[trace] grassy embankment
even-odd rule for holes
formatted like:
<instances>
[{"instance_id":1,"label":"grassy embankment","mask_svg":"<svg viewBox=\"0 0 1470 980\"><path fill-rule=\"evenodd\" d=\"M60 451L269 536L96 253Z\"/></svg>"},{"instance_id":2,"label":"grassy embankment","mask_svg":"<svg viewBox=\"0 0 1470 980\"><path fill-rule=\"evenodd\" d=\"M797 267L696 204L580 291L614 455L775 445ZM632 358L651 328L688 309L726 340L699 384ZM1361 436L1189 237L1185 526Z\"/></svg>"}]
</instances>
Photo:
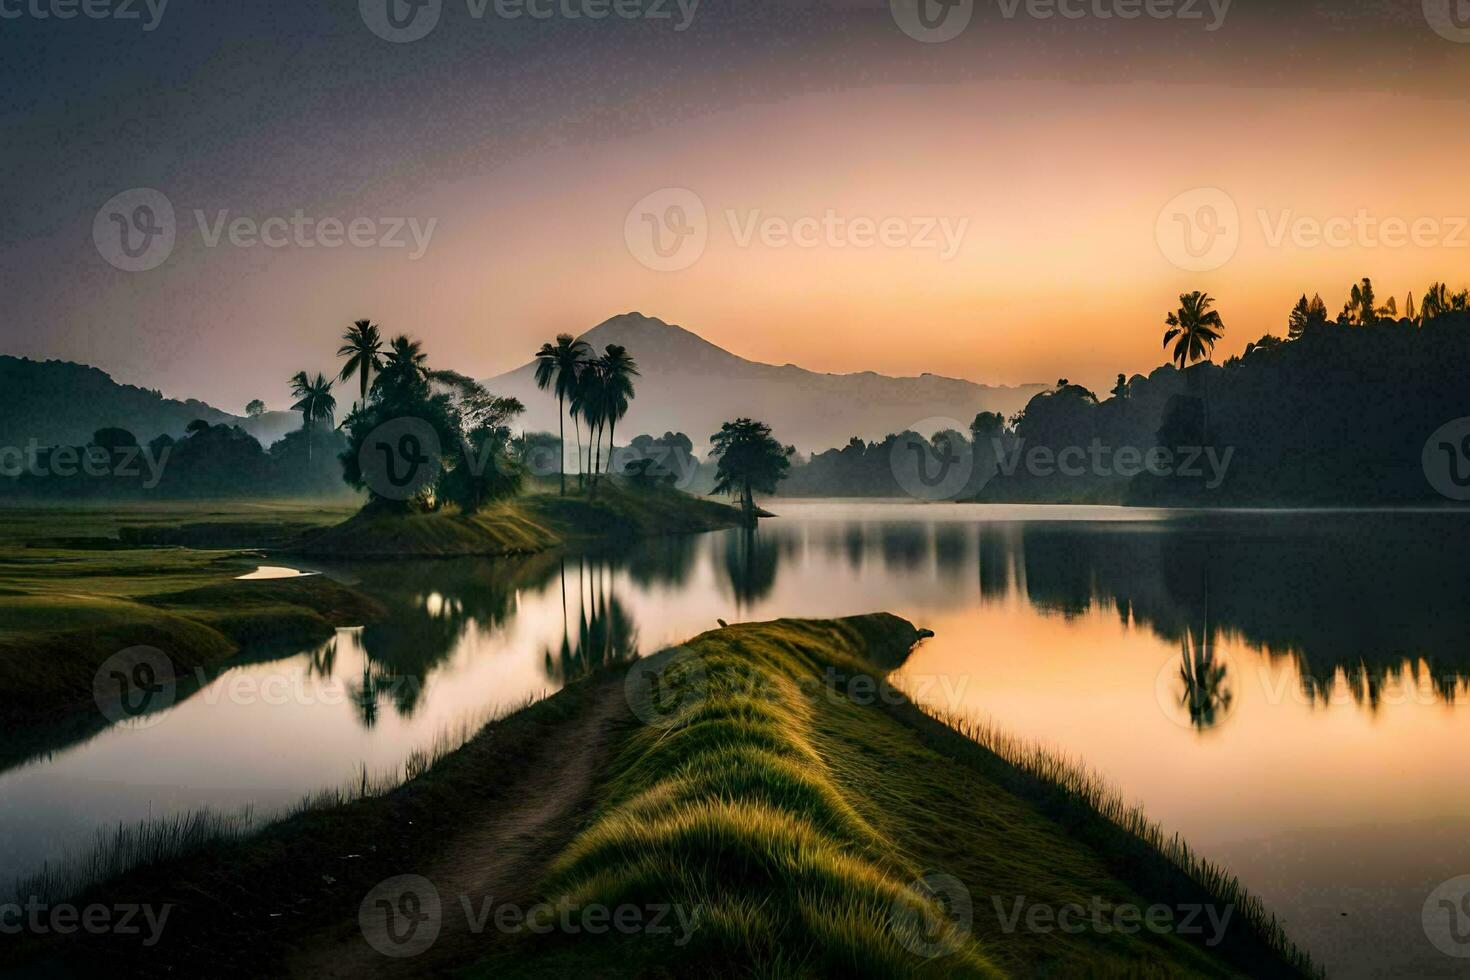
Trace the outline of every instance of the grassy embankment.
<instances>
[{"instance_id":1,"label":"grassy embankment","mask_svg":"<svg viewBox=\"0 0 1470 980\"><path fill-rule=\"evenodd\" d=\"M632 668L660 673L658 700L622 708L592 791L515 898L614 908L680 905L699 909L697 930L680 946L673 935L497 932L474 935L468 958L375 962L426 971L465 967L482 976L825 976L1292 976L1312 972L1267 914L1225 874L1199 862L1085 777L989 735L976 742L916 709L880 679L901 661L919 634L901 619L876 616L825 622L783 621L718 629ZM463 853L465 826L533 781L565 779L545 753L602 699L644 690L600 675L499 723L414 781L381 798L301 814L252 840L219 845L187 859L133 874L94 893L99 899L178 902L179 926L151 951L106 937L89 949L115 968L208 965L227 953L238 968L276 972L294 950L332 941L363 946L355 925L363 895L388 876L497 861L495 854ZM1092 906L1169 906L1176 925L1186 905L1206 904L1232 912L1222 933L1201 931L1027 928L1025 908ZM916 882L938 873L962 884L970 912L949 885L943 904ZM459 895L443 895L444 917L462 915ZM1024 907L1019 924L1007 926L1017 901Z\"/></svg>"},{"instance_id":2,"label":"grassy embankment","mask_svg":"<svg viewBox=\"0 0 1470 980\"><path fill-rule=\"evenodd\" d=\"M1009 759L921 712L880 679L906 655L917 636L909 623L887 615L832 622L783 621L722 629L697 638L661 672L662 696L678 708L659 724L634 730L612 766L589 824L552 864L542 890L581 906L681 904L703 910L694 940L679 950L648 936L603 943L557 933L482 962L479 975L556 975L584 969L600 975L632 975L676 962L679 974L724 973L734 963L766 976L1292 975L1311 971L1269 915L1225 873L1198 860L1083 774L982 732L975 733ZM1221 942L1170 931L1034 930L1005 924L1018 905L1091 909L1095 897L1108 909L1168 904L1179 922L1193 904L1233 910Z\"/></svg>"},{"instance_id":3,"label":"grassy embankment","mask_svg":"<svg viewBox=\"0 0 1470 980\"><path fill-rule=\"evenodd\" d=\"M304 644L328 639L336 626L363 622L382 613L377 603L324 577L257 581L235 581L261 563L256 556L230 552L130 547L126 538L163 520L176 527L192 522L238 526L242 517L266 516L262 526L291 528L293 534L340 516L343 512L292 504L270 506L183 504L162 507L127 506L14 509L5 512L0 540L0 687L13 695L0 703L0 730L14 732L26 725L91 705L93 677L109 656L134 645L153 646L169 655L179 676L225 659L252 643Z\"/></svg>"},{"instance_id":4,"label":"grassy embankment","mask_svg":"<svg viewBox=\"0 0 1470 980\"><path fill-rule=\"evenodd\" d=\"M671 489L630 489L610 481L600 484L594 495L582 490L563 497L553 493L534 493L495 503L470 516L450 509L431 513L405 514L365 510L339 525L306 536L289 550L317 557L360 558L495 556L533 553L580 542L694 533L738 526L742 521L738 509Z\"/></svg>"}]
</instances>

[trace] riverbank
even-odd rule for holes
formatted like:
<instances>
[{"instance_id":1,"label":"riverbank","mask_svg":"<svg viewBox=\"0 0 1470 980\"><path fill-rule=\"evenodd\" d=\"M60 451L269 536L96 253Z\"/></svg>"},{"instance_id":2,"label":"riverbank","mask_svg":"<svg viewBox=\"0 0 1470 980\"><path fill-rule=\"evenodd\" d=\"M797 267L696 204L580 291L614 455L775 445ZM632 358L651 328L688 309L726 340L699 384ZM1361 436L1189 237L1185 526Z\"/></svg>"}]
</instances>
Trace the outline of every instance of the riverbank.
<instances>
[{"instance_id":1,"label":"riverbank","mask_svg":"<svg viewBox=\"0 0 1470 980\"><path fill-rule=\"evenodd\" d=\"M1223 876L1159 850L1153 837L1096 810L1094 798L1002 757L922 714L881 680L920 636L911 625L892 616L833 621L782 621L718 629L622 670L602 671L494 725L413 781L385 796L304 812L246 841L216 845L100 886L78 902L170 904L169 924L153 947L119 934L76 936L64 946L25 939L27 959L64 970L105 964L111 972L424 975L463 969L485 976L727 974L744 969L762 975L1291 975L1302 969L1268 919ZM415 910L433 909L435 939L410 957L381 956L372 943L396 952L384 914L410 897ZM1107 908L1106 926L1124 909L1140 913L1159 906L1152 928L1055 928L1059 910ZM514 913L555 902L557 926L533 932ZM609 914L633 919L662 908L662 928L608 928ZM569 928L597 913L602 929ZM1035 909L1051 910L1048 928L1038 928Z\"/></svg>"},{"instance_id":2,"label":"riverbank","mask_svg":"<svg viewBox=\"0 0 1470 980\"><path fill-rule=\"evenodd\" d=\"M371 622L384 614L381 605L366 596L323 576L251 581L238 580L260 563L249 555L169 549L91 549L45 547L0 549L0 687L11 695L0 701L0 731L8 734L0 762L11 760L11 752L42 728L79 712L101 725L94 685L100 667L122 650L151 646L165 658L172 674L163 674L164 662L159 660L153 681L188 686L204 670L225 661L247 648L310 645L329 639L339 625Z\"/></svg>"},{"instance_id":3,"label":"riverbank","mask_svg":"<svg viewBox=\"0 0 1470 980\"><path fill-rule=\"evenodd\" d=\"M462 514L452 510L411 514L364 510L336 526L308 533L284 550L316 558L369 559L445 557L493 557L529 554L569 545L697 533L740 526L744 520L738 508L666 488L631 489L609 481L599 485L595 493L576 491L565 497L549 493L534 493L493 504L474 514Z\"/></svg>"}]
</instances>

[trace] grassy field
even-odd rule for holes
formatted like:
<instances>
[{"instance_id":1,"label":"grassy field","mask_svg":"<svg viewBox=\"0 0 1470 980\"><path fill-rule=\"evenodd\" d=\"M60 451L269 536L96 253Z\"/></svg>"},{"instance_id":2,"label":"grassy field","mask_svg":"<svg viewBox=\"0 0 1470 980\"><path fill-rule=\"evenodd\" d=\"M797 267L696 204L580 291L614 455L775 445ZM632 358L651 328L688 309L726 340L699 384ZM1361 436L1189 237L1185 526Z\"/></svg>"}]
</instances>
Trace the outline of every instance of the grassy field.
<instances>
[{"instance_id":1,"label":"grassy field","mask_svg":"<svg viewBox=\"0 0 1470 980\"><path fill-rule=\"evenodd\" d=\"M632 490L607 481L593 494L576 490L563 497L553 493L535 493L492 504L473 516L450 511L409 515L364 512L342 523L309 537L290 550L317 557L366 558L488 556L526 554L580 542L693 533L737 526L742 519L739 510L724 504L669 489Z\"/></svg>"},{"instance_id":2,"label":"grassy field","mask_svg":"<svg viewBox=\"0 0 1470 980\"><path fill-rule=\"evenodd\" d=\"M0 729L17 739L21 728L91 705L93 675L108 657L132 646L153 646L168 655L178 676L220 661L252 643L313 643L330 637L335 627L376 617L381 611L374 602L324 577L268 581L236 581L262 562L252 553L127 546L117 535L152 526L180 526L191 523L236 524L244 518L305 530L344 517L347 510L284 501L269 505L199 503L6 509L0 518L0 686L12 695L0 702Z\"/></svg>"},{"instance_id":3,"label":"grassy field","mask_svg":"<svg viewBox=\"0 0 1470 980\"><path fill-rule=\"evenodd\" d=\"M1261 908L1224 875L1169 846L1132 811L1120 814L1090 782L987 737L978 742L920 712L880 679L905 656L919 633L893 616L836 621L783 621L718 629L618 672L601 672L491 727L413 781L386 795L300 814L248 840L227 842L128 875L90 893L95 901L175 902L178 925L152 950L116 937L87 937L85 943L29 948L71 968L104 961L115 973L218 970L227 951L230 974L282 974L307 950L349 969L384 975L460 972L486 977L861 976L1303 976L1313 972ZM449 920L468 903L509 899L571 910L676 907L692 911L693 933L606 930L488 931L452 935ZM444 935L418 959L390 960L369 949L358 926L363 898L382 880L412 872L435 878L443 894ZM1157 928L1034 928L1011 917L1015 908L1143 909L1166 906ZM572 781L573 758L596 761L595 776L550 827L526 822L526 813L544 811L541 793ZM1222 925L1192 931L1181 919L1188 905L1212 905ZM510 846L475 826L523 827ZM596 715L610 719L596 738L587 721Z\"/></svg>"},{"instance_id":4,"label":"grassy field","mask_svg":"<svg viewBox=\"0 0 1470 980\"><path fill-rule=\"evenodd\" d=\"M249 644L306 644L329 638L335 626L359 624L380 614L377 604L325 578L245 582L235 580L262 562L262 550L347 559L530 554L569 544L701 531L731 526L740 520L735 508L669 490L631 491L608 482L594 495L533 493L468 516L451 511L403 516L360 512L354 501L196 501L13 507L0 511L0 685L14 696L0 701L0 731L15 733L24 723L48 720L89 704L93 676L108 657L132 646L150 646L167 653L179 677L227 658ZM0 748L0 764L15 759Z\"/></svg>"}]
</instances>

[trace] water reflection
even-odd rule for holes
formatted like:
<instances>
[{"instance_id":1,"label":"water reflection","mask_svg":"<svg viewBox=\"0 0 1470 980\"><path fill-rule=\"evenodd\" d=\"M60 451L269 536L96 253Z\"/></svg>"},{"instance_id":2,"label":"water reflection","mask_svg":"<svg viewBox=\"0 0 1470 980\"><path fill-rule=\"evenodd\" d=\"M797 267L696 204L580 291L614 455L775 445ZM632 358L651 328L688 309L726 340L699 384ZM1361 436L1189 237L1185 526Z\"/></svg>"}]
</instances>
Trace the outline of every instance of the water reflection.
<instances>
[{"instance_id":1,"label":"water reflection","mask_svg":"<svg viewBox=\"0 0 1470 980\"><path fill-rule=\"evenodd\" d=\"M1461 573L1470 523L1456 513L1191 514L1098 508L942 507L781 502L782 517L751 530L658 539L610 550L503 561L456 560L345 565L320 569L376 597L389 612L384 621L350 627L313 649L255 649L182 684L168 715L143 731L110 730L96 711L0 744L0 866L19 874L89 839L97 827L206 806L253 805L263 814L360 771L387 771L455 725L541 696L594 670L684 640L725 620L839 616L886 608L940 632L905 669L959 680L953 700L1019 734L1057 745L1114 777L1167 825L1267 884L1277 907L1315 915L1296 891L1329 880L1333 861L1308 869L1254 861L1252 846L1231 843L1244 835L1303 834L1346 813L1379 823L1470 814L1470 792L1446 781L1467 731L1451 705L1470 681L1470 581ZM1433 869L1442 856L1415 851L1398 865ZM1323 943L1341 945L1334 913L1322 913ZM1408 708L1394 711L1396 685L1413 684ZM273 702L260 694L274 680L289 695ZM1404 836L1386 829L1372 838L1383 849Z\"/></svg>"},{"instance_id":2,"label":"water reflection","mask_svg":"<svg viewBox=\"0 0 1470 980\"><path fill-rule=\"evenodd\" d=\"M384 599L391 616L360 632L366 667L354 696L363 725L372 725L381 706L412 716L430 677L454 651L467 630L494 630L515 616L517 594L555 585L561 600L561 629L541 650L547 679L557 686L584 675L598 665L637 657L639 625L619 589L692 588L708 560L720 593L732 600L737 615L774 600L798 615L823 584L806 574L814 555L840 563L856 576L901 582L925 573L935 586L925 598L942 608L1004 603L1020 596L1042 615L1073 619L1104 609L1125 625L1146 629L1180 649L1175 693L1195 728L1210 729L1230 714L1232 676L1219 646L1227 636L1289 665L1307 700L1319 704L1341 690L1367 709L1379 707L1386 685L1406 681L1427 684L1434 697L1452 703L1470 678L1470 652L1462 640L1470 623L1470 584L1457 572L1470 535L1459 514L1301 514L1291 515L1180 515L1167 520L1085 522L932 522L909 519L779 521L709 536L664 538L615 552L528 559L512 563L439 561L353 569L362 587ZM331 643L312 656L331 659Z\"/></svg>"}]
</instances>

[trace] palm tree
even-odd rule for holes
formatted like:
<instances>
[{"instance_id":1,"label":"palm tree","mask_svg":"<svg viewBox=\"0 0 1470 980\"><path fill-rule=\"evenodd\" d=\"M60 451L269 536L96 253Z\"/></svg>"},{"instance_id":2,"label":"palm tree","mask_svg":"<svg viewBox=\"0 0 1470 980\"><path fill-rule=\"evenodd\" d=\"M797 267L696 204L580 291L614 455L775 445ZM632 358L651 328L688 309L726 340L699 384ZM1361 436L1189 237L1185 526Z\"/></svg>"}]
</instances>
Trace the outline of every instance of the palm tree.
<instances>
[{"instance_id":1,"label":"palm tree","mask_svg":"<svg viewBox=\"0 0 1470 980\"><path fill-rule=\"evenodd\" d=\"M1215 344L1225 330L1220 314L1211 308L1214 301L1207 293L1196 291L1180 295L1180 308L1166 316L1167 329L1163 337L1163 347L1175 344L1170 358L1182 371L1191 363L1209 359ZM1209 437L1208 393L1206 389L1202 394L1204 431L1202 442ZM1189 375L1192 381L1199 379L1196 372Z\"/></svg>"},{"instance_id":2,"label":"palm tree","mask_svg":"<svg viewBox=\"0 0 1470 980\"><path fill-rule=\"evenodd\" d=\"M586 420L589 428L589 440L586 471L590 474L591 486L595 488L597 472L600 468L600 431L606 418L607 391L600 361L591 360L584 363L579 374L576 389L572 400L571 411L574 419ZM593 464L594 444L597 448L597 464ZM581 468L580 455L580 440L579 436L579 468Z\"/></svg>"},{"instance_id":3,"label":"palm tree","mask_svg":"<svg viewBox=\"0 0 1470 980\"><path fill-rule=\"evenodd\" d=\"M390 349L382 369L384 373L391 371L405 377L427 380L431 373L426 365L427 355L423 352L422 343L411 339L406 333L393 338L390 344Z\"/></svg>"},{"instance_id":4,"label":"palm tree","mask_svg":"<svg viewBox=\"0 0 1470 980\"><path fill-rule=\"evenodd\" d=\"M382 353L383 347L379 328L366 319L357 320L343 335L343 345L339 348L337 355L348 359L339 376L339 380L346 381L356 373L360 383L360 399L358 404L365 406L370 385L370 376L372 372L381 370L383 363Z\"/></svg>"},{"instance_id":5,"label":"palm tree","mask_svg":"<svg viewBox=\"0 0 1470 980\"><path fill-rule=\"evenodd\" d=\"M627 413L630 402L635 396L633 378L639 376L636 361L622 345L608 344L598 363L605 389L603 410L609 429L609 470L611 472L616 423Z\"/></svg>"},{"instance_id":6,"label":"palm tree","mask_svg":"<svg viewBox=\"0 0 1470 980\"><path fill-rule=\"evenodd\" d=\"M1204 292L1196 291L1180 295L1180 308L1166 316L1167 329L1163 338L1163 346L1167 348L1172 341L1175 345L1170 357L1182 371L1190 363L1209 358L1217 341L1225 329L1219 313L1211 309L1214 299Z\"/></svg>"},{"instance_id":7,"label":"palm tree","mask_svg":"<svg viewBox=\"0 0 1470 980\"><path fill-rule=\"evenodd\" d=\"M308 462L312 457L315 432L318 421L325 419L330 424L336 409L336 399L331 393L334 383L319 372L313 380L303 371L296 374L291 381L293 397L298 399L291 409L301 412L303 417L303 427L307 433Z\"/></svg>"},{"instance_id":8,"label":"palm tree","mask_svg":"<svg viewBox=\"0 0 1470 980\"><path fill-rule=\"evenodd\" d=\"M1447 286L1441 282L1434 282L1425 290L1420 308L1422 322L1426 323L1449 311L1449 300Z\"/></svg>"},{"instance_id":9,"label":"palm tree","mask_svg":"<svg viewBox=\"0 0 1470 980\"><path fill-rule=\"evenodd\" d=\"M559 434L563 448L559 465L561 494L565 496L564 445L565 400L576 393L577 378L583 364L591 353L590 346L568 334L558 334L554 343L544 343L536 354L535 380L539 390L553 389L558 401L558 414ZM578 455L580 460L580 434Z\"/></svg>"}]
</instances>

